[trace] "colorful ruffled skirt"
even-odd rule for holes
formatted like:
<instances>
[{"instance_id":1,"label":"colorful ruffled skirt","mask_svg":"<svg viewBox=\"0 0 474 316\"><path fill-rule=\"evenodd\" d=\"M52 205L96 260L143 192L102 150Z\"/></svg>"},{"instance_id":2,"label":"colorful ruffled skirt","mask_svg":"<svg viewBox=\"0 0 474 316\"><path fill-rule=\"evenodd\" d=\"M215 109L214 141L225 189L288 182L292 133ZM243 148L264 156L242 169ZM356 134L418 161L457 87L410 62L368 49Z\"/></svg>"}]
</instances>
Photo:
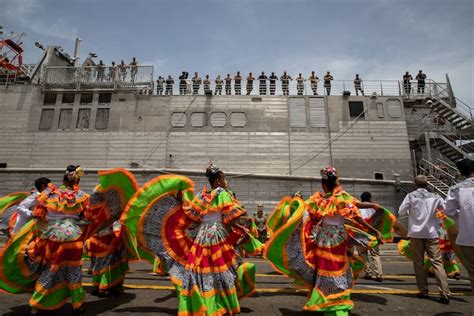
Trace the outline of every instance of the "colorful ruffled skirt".
<instances>
[{"instance_id":1,"label":"colorful ruffled skirt","mask_svg":"<svg viewBox=\"0 0 474 316\"><path fill-rule=\"evenodd\" d=\"M111 233L101 236L94 236L88 239L85 244L85 249L86 253L90 258L90 270L92 274L92 281L93 287L101 292L108 292L114 289L120 289L124 282L126 273L129 271L127 251L120 237L111 232Z\"/></svg>"}]
</instances>

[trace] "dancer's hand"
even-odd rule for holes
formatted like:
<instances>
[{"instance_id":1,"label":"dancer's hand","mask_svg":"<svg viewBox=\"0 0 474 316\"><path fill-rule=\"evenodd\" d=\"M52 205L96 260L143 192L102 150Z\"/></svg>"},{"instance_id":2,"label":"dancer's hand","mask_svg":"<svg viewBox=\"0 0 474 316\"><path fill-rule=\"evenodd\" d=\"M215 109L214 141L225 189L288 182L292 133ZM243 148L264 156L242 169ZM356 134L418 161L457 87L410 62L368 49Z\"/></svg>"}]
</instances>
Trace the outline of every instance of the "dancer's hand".
<instances>
[{"instance_id":1,"label":"dancer's hand","mask_svg":"<svg viewBox=\"0 0 474 316\"><path fill-rule=\"evenodd\" d=\"M378 239L379 244L383 244L384 242L382 234L378 231L377 231L376 235L377 241Z\"/></svg>"}]
</instances>

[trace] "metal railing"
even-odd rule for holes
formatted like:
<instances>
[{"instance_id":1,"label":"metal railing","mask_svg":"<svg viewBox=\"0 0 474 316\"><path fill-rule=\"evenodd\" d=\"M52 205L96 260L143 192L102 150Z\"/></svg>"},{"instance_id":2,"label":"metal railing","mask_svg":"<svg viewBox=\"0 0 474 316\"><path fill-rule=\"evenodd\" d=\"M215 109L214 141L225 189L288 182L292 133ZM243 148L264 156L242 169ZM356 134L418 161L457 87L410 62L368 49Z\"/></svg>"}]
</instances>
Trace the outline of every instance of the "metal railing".
<instances>
[{"instance_id":1,"label":"metal railing","mask_svg":"<svg viewBox=\"0 0 474 316\"><path fill-rule=\"evenodd\" d=\"M77 90L81 89L130 90L138 90L145 93L150 94L153 89L153 66L142 66L121 68L117 66L89 67L55 66L46 66L43 70L43 87L46 89L73 89Z\"/></svg>"},{"instance_id":2,"label":"metal railing","mask_svg":"<svg viewBox=\"0 0 474 316\"><path fill-rule=\"evenodd\" d=\"M444 165L440 164L434 164L427 160L423 158L420 161L420 163L421 169L426 171L429 173L426 175L430 175L436 178L448 186L451 186L457 183L457 177L453 175L448 172L448 168L444 168Z\"/></svg>"},{"instance_id":3,"label":"metal railing","mask_svg":"<svg viewBox=\"0 0 474 316\"><path fill-rule=\"evenodd\" d=\"M201 78L199 83L193 83L192 79L187 79L185 84L180 85L180 80L165 78L163 83L155 82L156 89L155 93L159 95L166 95L189 94L200 95L205 94L222 95L290 95L294 96L301 95L342 95L348 92L352 95L370 95L374 94L384 96L400 96L401 94L399 81L393 80L367 80L362 82L360 88L356 92L356 88L352 80L332 80L330 87L324 85L324 81L319 81L318 84L311 83L309 78L298 82L297 79L289 80L288 84L284 83L278 78L273 85L268 79L263 83L256 79L249 82L243 78L240 85L236 85L233 78L230 85L225 85L225 78L221 78L224 82L217 85L213 77L208 84L204 84L205 78Z\"/></svg>"},{"instance_id":4,"label":"metal railing","mask_svg":"<svg viewBox=\"0 0 474 316\"><path fill-rule=\"evenodd\" d=\"M453 111L457 112L459 111L461 115L466 116L472 121L473 119L473 108L458 98L454 97L455 106L453 106L452 101L452 96L447 83L438 83L432 80L427 80L430 88L430 92L429 97L436 99L440 99L447 103Z\"/></svg>"}]
</instances>

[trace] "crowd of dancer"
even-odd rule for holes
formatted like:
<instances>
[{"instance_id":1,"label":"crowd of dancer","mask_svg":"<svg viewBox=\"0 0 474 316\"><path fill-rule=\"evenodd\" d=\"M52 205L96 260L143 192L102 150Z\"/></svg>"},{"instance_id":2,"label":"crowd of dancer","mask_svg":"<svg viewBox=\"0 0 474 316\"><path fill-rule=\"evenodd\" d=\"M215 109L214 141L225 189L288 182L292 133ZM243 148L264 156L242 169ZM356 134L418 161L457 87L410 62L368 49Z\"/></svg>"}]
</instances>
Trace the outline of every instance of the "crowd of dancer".
<instances>
[{"instance_id":1,"label":"crowd of dancer","mask_svg":"<svg viewBox=\"0 0 474 316\"><path fill-rule=\"evenodd\" d=\"M262 253L276 271L295 279L295 283L306 286L311 291L304 310L323 312L327 315L346 315L354 307L350 296L354 281L364 268L364 257L377 257L379 244L393 240L394 229L399 235L408 235L409 241L401 240L400 247L413 261L420 298L428 298L427 275L429 268L433 271L438 282L441 303L449 304L449 294L440 246L446 252L448 242L466 268L474 291L474 213L472 196L474 188L474 161L465 158L457 166L466 179L451 188L445 201L435 194L428 192L426 176L415 177L416 190L406 196L399 209L399 216L408 216L408 234L404 231L391 211L373 202L366 191L359 200L347 193L340 184L338 171L332 165L320 171L322 190L304 200L299 192L283 198L267 218L263 214L263 206L259 205L257 215L252 219L230 189L224 172L211 163L205 173L210 185L195 193L194 184L188 177L177 175L160 175L140 187L131 173L123 168L99 172L99 183L90 195L80 189L79 182L84 173L80 166L67 166L61 187L46 178L37 179L32 193L13 193L0 199L0 210L8 220L9 239L0 255L0 288L7 293L32 293L29 303L33 313L57 310L70 300L76 316L83 314L82 259L89 256L94 295L105 297L122 293L129 260L146 260L153 264L156 271L169 276L177 291L179 315L232 315L240 312L239 300L256 292L255 265L242 259L241 253L257 255ZM459 221L459 232L455 240L453 227L457 227L450 216ZM431 266L425 266L425 251ZM442 228L446 234L438 235ZM373 267L376 274L378 262ZM448 263L454 264L451 256Z\"/></svg>"}]
</instances>

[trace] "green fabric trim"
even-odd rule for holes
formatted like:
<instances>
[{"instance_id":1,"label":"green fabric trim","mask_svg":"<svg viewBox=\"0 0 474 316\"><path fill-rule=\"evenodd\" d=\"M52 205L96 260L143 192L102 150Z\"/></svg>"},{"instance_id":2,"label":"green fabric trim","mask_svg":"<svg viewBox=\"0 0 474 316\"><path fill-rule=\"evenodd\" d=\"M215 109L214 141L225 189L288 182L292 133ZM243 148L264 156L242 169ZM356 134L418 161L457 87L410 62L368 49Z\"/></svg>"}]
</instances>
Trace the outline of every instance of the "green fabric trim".
<instances>
[{"instance_id":1,"label":"green fabric trim","mask_svg":"<svg viewBox=\"0 0 474 316\"><path fill-rule=\"evenodd\" d=\"M25 192L16 192L18 193L13 193L6 196L0 197L0 216L2 216L4 211L9 207L19 203L29 195L29 193Z\"/></svg>"},{"instance_id":2,"label":"green fabric trim","mask_svg":"<svg viewBox=\"0 0 474 316\"><path fill-rule=\"evenodd\" d=\"M200 311L205 310L207 315L215 315L219 310L224 314L226 313L221 309L225 309L229 312L233 310L237 310L240 308L238 298L236 294L231 295L227 296L222 296L218 293L215 295L208 297L202 297L200 292L195 291L191 296L184 296L179 294L181 288L177 287L178 293L178 312L196 313Z\"/></svg>"},{"instance_id":3,"label":"green fabric trim","mask_svg":"<svg viewBox=\"0 0 474 316\"><path fill-rule=\"evenodd\" d=\"M129 248L135 251L139 259L145 259L151 263L154 261L154 255L145 248L145 245L139 245L138 240L140 218L145 215L144 210L159 197L169 193L193 189L193 183L189 178L182 176L174 175L172 176L160 176L153 179L140 188L129 201L125 210L121 218L121 222L126 228L126 242Z\"/></svg>"},{"instance_id":4,"label":"green fabric trim","mask_svg":"<svg viewBox=\"0 0 474 316\"><path fill-rule=\"evenodd\" d=\"M71 290L67 287L72 284L65 284L61 288L52 293L44 294L35 291L32 295L32 299L30 301L30 306L35 307L39 309L43 308L50 309L57 309L67 302L70 297L73 305L74 304L80 303L84 300L85 292L82 286ZM33 300L37 302L33 304Z\"/></svg>"},{"instance_id":5,"label":"green fabric trim","mask_svg":"<svg viewBox=\"0 0 474 316\"><path fill-rule=\"evenodd\" d=\"M350 294L344 295L339 297L335 299L328 299L323 296L319 291L313 290L310 297L309 301L305 305L305 309L312 310L320 312L336 312L338 311L347 312L353 309L353 304L349 304L345 303L324 307L319 308L315 309L315 307L325 304L330 303L336 303L339 301L350 301ZM330 315L335 315L333 314L327 314Z\"/></svg>"},{"instance_id":6,"label":"green fabric trim","mask_svg":"<svg viewBox=\"0 0 474 316\"><path fill-rule=\"evenodd\" d=\"M134 178L130 178L128 174L119 169L119 170L110 173L99 175L99 185L102 190L107 190L113 187L120 187L123 192L125 200L125 204L129 200L130 200L137 190L137 185Z\"/></svg>"},{"instance_id":7,"label":"green fabric trim","mask_svg":"<svg viewBox=\"0 0 474 316\"><path fill-rule=\"evenodd\" d=\"M128 262L124 262L112 269L103 273L98 275L94 274L93 275L92 279L93 283L99 283L100 288L101 287L105 287L110 288L112 283L113 283L117 280L122 279L125 277L126 273L129 269Z\"/></svg>"},{"instance_id":8,"label":"green fabric trim","mask_svg":"<svg viewBox=\"0 0 474 316\"><path fill-rule=\"evenodd\" d=\"M253 292L256 288L255 283L256 285L256 276L255 278L256 271L256 267L254 263L245 262L237 268L237 280L236 284L238 289L238 293L239 297L243 297L248 295Z\"/></svg>"},{"instance_id":9,"label":"green fabric trim","mask_svg":"<svg viewBox=\"0 0 474 316\"><path fill-rule=\"evenodd\" d=\"M10 293L16 294L19 293L32 292L38 275L37 274L29 275L24 275L18 265L18 259L22 260L26 249L21 247L23 242L27 239L32 237L32 232L36 230L36 220L34 219L28 222L15 236L13 239L9 240L7 244L5 245L3 254L0 258L0 268L2 273L2 277L0 280L0 288Z\"/></svg>"},{"instance_id":10,"label":"green fabric trim","mask_svg":"<svg viewBox=\"0 0 474 316\"><path fill-rule=\"evenodd\" d=\"M247 238L240 245L244 250L251 254L253 254L260 249L262 249L263 245L257 238L250 234L247 234Z\"/></svg>"}]
</instances>

